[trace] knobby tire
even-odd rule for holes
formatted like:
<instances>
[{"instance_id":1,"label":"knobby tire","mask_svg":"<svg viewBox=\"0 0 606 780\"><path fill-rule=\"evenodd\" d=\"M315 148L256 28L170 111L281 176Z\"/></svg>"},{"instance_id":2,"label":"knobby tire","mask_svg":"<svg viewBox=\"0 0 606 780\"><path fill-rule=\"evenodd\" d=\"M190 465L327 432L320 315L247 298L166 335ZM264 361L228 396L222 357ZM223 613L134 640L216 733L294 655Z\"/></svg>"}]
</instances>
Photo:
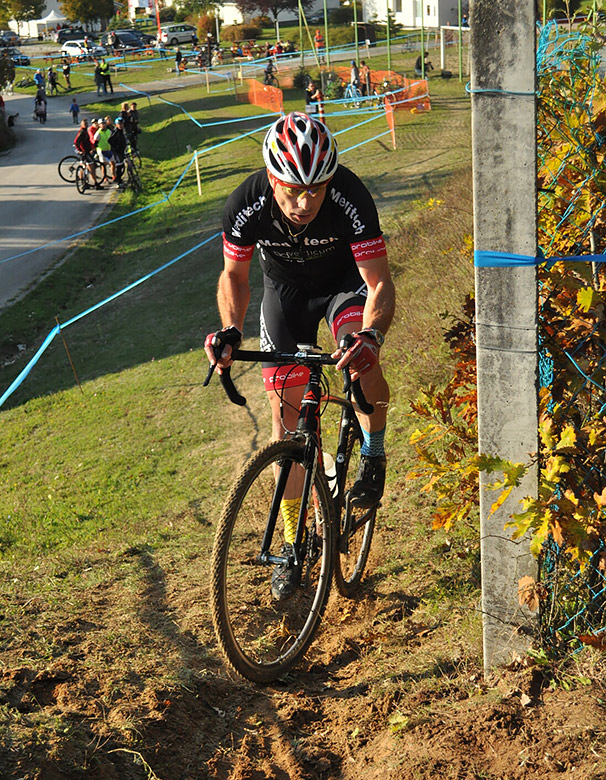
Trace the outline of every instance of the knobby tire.
<instances>
[{"instance_id":1,"label":"knobby tire","mask_svg":"<svg viewBox=\"0 0 606 780\"><path fill-rule=\"evenodd\" d=\"M353 485L356 479L360 455L361 440L358 431L353 426L349 433L344 468L344 486L337 504L340 538L336 541L337 550L334 569L335 584L339 593L345 597L352 598L358 590L368 560L375 524L377 506L367 509L349 505L348 510L354 525L346 540L343 535L345 526L346 503L345 499L347 492Z\"/></svg>"},{"instance_id":2,"label":"knobby tire","mask_svg":"<svg viewBox=\"0 0 606 780\"><path fill-rule=\"evenodd\" d=\"M68 155L61 159L58 165L58 172L60 177L66 182L72 184L75 182L76 170L80 158L75 155Z\"/></svg>"},{"instance_id":3,"label":"knobby tire","mask_svg":"<svg viewBox=\"0 0 606 780\"><path fill-rule=\"evenodd\" d=\"M333 501L323 469L317 469L307 509L301 578L295 594L286 601L275 600L271 594L271 579L274 563L261 564L258 559L276 484L276 475L285 463L303 464L304 444L293 441L280 441L269 444L249 460L231 489L217 527L211 567L211 610L218 643L230 667L243 677L258 683L269 683L282 675L300 660L308 648L319 626L330 591L334 551L333 530ZM272 555L279 555L283 542L283 523L279 514L270 549Z\"/></svg>"},{"instance_id":4,"label":"knobby tire","mask_svg":"<svg viewBox=\"0 0 606 780\"><path fill-rule=\"evenodd\" d=\"M75 176L75 180L77 189L80 194L84 194L88 186L88 172L85 165L79 165L76 169Z\"/></svg>"}]
</instances>

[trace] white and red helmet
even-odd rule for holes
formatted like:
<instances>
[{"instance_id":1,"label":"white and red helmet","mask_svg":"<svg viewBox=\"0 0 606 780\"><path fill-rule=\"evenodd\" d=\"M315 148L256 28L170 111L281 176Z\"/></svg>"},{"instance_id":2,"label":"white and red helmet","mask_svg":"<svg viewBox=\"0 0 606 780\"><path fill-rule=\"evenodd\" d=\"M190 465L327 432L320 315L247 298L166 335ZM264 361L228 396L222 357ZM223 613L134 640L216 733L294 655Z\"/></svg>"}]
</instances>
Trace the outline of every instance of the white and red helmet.
<instances>
[{"instance_id":1,"label":"white and red helmet","mask_svg":"<svg viewBox=\"0 0 606 780\"><path fill-rule=\"evenodd\" d=\"M275 122L266 134L263 145L263 155L268 171L281 182L291 185L308 186L325 182L333 176L338 166L338 150L336 141L331 133L323 123L301 112L292 112Z\"/></svg>"}]
</instances>

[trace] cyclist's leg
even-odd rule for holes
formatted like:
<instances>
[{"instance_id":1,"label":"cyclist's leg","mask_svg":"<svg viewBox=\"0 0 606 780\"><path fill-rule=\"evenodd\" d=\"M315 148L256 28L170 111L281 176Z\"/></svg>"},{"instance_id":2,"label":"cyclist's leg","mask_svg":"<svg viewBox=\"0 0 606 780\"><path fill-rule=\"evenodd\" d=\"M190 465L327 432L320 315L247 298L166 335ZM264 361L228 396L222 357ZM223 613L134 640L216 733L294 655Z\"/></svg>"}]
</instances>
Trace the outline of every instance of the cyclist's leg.
<instances>
[{"instance_id":1,"label":"cyclist's leg","mask_svg":"<svg viewBox=\"0 0 606 780\"><path fill-rule=\"evenodd\" d=\"M326 319L338 346L344 335L356 332L362 328L364 306L366 298L366 288L360 278L357 288L353 284L350 290L342 292L334 296L332 303L327 312ZM372 415L364 415L360 411L357 415L363 429L370 432L383 430L385 428L389 398L389 389L379 362L373 368L361 377L360 381L365 397L375 407Z\"/></svg>"},{"instance_id":2,"label":"cyclist's leg","mask_svg":"<svg viewBox=\"0 0 606 780\"><path fill-rule=\"evenodd\" d=\"M261 349L294 352L299 343L315 343L317 336L317 326L324 312L307 295L289 285L279 284L265 277L260 319L260 335ZM272 425L273 439L283 439L287 432L295 430L302 396L309 374L308 370L299 366L278 366L267 362L263 364L263 377L272 412ZM293 466L281 502L281 512L285 545L290 545L294 543L303 490L304 472L301 467ZM289 580L292 570L287 567L278 565L274 571L272 578L272 591L275 597L283 597L291 592Z\"/></svg>"},{"instance_id":3,"label":"cyclist's leg","mask_svg":"<svg viewBox=\"0 0 606 780\"><path fill-rule=\"evenodd\" d=\"M379 361L369 371L360 377L360 383L367 401L374 406L373 413L369 415L356 411L364 439L361 449L360 465L356 482L350 492L352 499L358 506L371 507L377 504L383 493L386 465L384 443L389 395L389 387L385 379ZM338 345L345 334L351 334L361 329L363 322L363 313L366 296L365 284L353 287L349 293L345 292L335 296L333 304L327 313L327 320Z\"/></svg>"}]
</instances>

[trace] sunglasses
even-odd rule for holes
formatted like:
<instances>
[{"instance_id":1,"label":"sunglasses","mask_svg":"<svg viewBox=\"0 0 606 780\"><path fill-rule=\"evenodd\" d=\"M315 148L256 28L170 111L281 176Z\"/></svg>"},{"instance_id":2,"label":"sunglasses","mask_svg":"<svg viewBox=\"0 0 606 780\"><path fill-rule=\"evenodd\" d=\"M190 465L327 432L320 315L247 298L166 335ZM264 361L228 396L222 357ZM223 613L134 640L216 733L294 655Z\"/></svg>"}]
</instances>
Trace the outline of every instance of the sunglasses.
<instances>
[{"instance_id":1,"label":"sunglasses","mask_svg":"<svg viewBox=\"0 0 606 780\"><path fill-rule=\"evenodd\" d=\"M290 197L296 197L297 200L307 195L312 198L315 198L327 188L329 182L326 182L320 185L312 187L294 187L285 185L280 183L280 187L285 194Z\"/></svg>"}]
</instances>

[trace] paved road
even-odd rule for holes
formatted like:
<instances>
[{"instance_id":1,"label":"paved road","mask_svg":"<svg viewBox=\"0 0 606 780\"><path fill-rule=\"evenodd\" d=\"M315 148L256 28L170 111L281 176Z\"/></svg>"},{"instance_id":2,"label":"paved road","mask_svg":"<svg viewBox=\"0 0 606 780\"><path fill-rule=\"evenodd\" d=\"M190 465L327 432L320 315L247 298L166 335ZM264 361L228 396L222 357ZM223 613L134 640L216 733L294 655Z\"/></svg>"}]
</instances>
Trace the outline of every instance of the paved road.
<instances>
[{"instance_id":1,"label":"paved road","mask_svg":"<svg viewBox=\"0 0 606 780\"><path fill-rule=\"evenodd\" d=\"M5 98L8 114L19 113L15 128L18 139L16 146L0 156L0 308L21 295L40 275L57 261L69 247L69 243L62 243L54 247L36 251L15 259L9 259L15 255L56 240L89 227L98 219L110 197L111 190L87 191L84 196L78 194L75 186L63 182L58 175L57 164L62 157L72 152L72 142L77 132L68 109L71 98L64 95L48 99L48 122L44 127L32 119L32 96L14 95ZM90 114L83 110L80 118L89 118Z\"/></svg>"}]
</instances>

